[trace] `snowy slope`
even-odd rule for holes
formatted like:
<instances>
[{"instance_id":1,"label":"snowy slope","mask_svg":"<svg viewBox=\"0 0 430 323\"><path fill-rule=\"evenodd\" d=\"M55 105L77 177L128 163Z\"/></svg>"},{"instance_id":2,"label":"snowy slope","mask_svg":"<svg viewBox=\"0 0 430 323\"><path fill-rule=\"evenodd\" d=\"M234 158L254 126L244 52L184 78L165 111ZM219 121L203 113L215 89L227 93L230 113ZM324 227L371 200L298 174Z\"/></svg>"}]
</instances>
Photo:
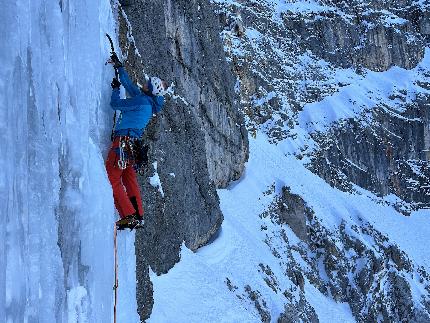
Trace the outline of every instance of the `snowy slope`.
<instances>
[{"instance_id":1,"label":"snowy slope","mask_svg":"<svg viewBox=\"0 0 430 323\"><path fill-rule=\"evenodd\" d=\"M343 220L351 224L360 224L359 218L367 220L378 230L389 237L417 263L430 270L430 252L426 247L430 229L427 223L430 211L423 210L413 213L408 219L389 206L381 205L379 200L370 193L364 191L362 195L354 195L334 189L303 166L302 162L289 155L285 155L280 147L269 143L268 138L263 134L258 134L256 139L250 138L250 157L245 176L226 190L219 190L222 208L225 218L221 233L213 243L193 254L183 246L181 261L166 275L150 277L154 284L154 308L150 322L176 321L181 322L218 322L260 322L261 318L251 301L247 300L247 292L242 287L248 285L254 290L258 290L265 302L265 308L274 322L283 310L284 298L281 293L295 285L285 275L285 262L289 259L275 256L265 241L269 235L265 232L278 231L279 227L269 220L258 216L269 206L273 197L263 193L275 182L275 195L285 185L291 187L293 192L301 195L312 207L318 217L323 221L325 226L335 231ZM305 281L305 297L315 310L321 322L356 322L347 303L338 303L324 295L310 283ZM277 280L277 292L273 292L264 279L260 264L269 265ZM301 242L287 226L282 227L287 233L291 249ZM278 244L285 244L278 236ZM234 287L230 291L228 279ZM298 256L301 263L305 262ZM262 226L268 229L262 230Z\"/></svg>"},{"instance_id":2,"label":"snowy slope","mask_svg":"<svg viewBox=\"0 0 430 323\"><path fill-rule=\"evenodd\" d=\"M408 70L398 67L393 67L386 72L375 72L369 71L363 76L356 76L353 83L343 87L336 93L323 99L323 100L305 105L300 113L298 118L300 125L310 132L327 130L334 122L338 122L344 119L353 118L378 106L382 105L388 108L391 108L399 113L403 112L402 105L399 99L390 98L403 91L406 93L406 102L414 102L418 93L430 94L430 91L417 85L420 81L428 81L428 76L424 75L430 68L430 48L427 48L423 59L414 69Z\"/></svg>"},{"instance_id":3,"label":"snowy slope","mask_svg":"<svg viewBox=\"0 0 430 323\"><path fill-rule=\"evenodd\" d=\"M266 306L273 321L284 311L284 302L281 292L292 287L292 283L284 274L284 269L278 258L273 255L269 246L264 243L267 234L261 230L261 225L274 226L271 222L259 217L271 201L271 197L266 196L262 193L276 180L278 185L293 184L298 187L304 186L310 189L318 178L304 179L297 183L295 179L302 178L304 168L295 159L287 158L274 146L270 144L262 134L260 139L250 141L250 158L244 178L227 189L218 191L225 219L220 234L212 244L202 248L194 254L183 248L181 262L166 275L152 278L154 285L154 309L150 322L160 322L176 320L180 322L216 322L220 320L226 322L260 322L260 317L251 301L247 300L247 292L241 287L248 285L254 290L258 290L266 301ZM318 316L327 319L336 317L345 322L353 322L349 307L329 300L311 285L306 286L306 297L318 311ZM259 264L269 265L278 279L279 296L265 282ZM228 280L234 285L240 286L229 289ZM290 238L299 241L290 230ZM165 310L166 304L169 310Z\"/></svg>"},{"instance_id":4,"label":"snowy slope","mask_svg":"<svg viewBox=\"0 0 430 323\"><path fill-rule=\"evenodd\" d=\"M344 265L349 286L357 290L366 271L362 268L375 265L372 259L380 257L384 263L379 271L370 273L370 280L365 283L373 286L363 304L373 311L372 303L382 302L388 313L396 314L388 295L392 287L390 274L394 274L408 282L415 307L425 311L425 302L429 300L428 273L430 266L427 239L430 233L428 222L430 210L420 209L406 217L391 206L401 200L394 195L379 197L357 186L349 193L334 188L307 168L309 160L307 156L319 146L310 136L317 130L323 134L335 123L340 124L346 119L360 117L362 122L372 120L361 117L377 106L384 106L399 113L403 112L402 102L395 98L398 93L405 93L405 102L413 102L418 94L429 94L428 90L418 84L427 82L430 69L429 47L418 66L410 70L394 67L384 72L362 71L334 66L309 52L302 54L294 52L293 43L267 28L265 21L282 24L282 12L297 14L338 12L335 7L325 6L316 1L218 1L219 12L226 15L227 26L222 33L229 61L236 64L238 75L237 89L241 95L250 134L250 156L244 176L225 190L218 190L225 219L220 233L211 244L191 254L183 245L181 262L165 275L151 277L154 287L154 307L150 322L174 321L179 322L275 322L282 313L293 313L285 321L312 321L317 317L320 322L348 322L365 321L365 316L354 317L351 304L355 305L352 292L342 294L342 280L336 278L337 266L329 272L330 263L327 258L337 255L334 261ZM306 222L307 228L314 226L319 232L320 244L330 240L330 247L322 245L319 251L314 241L301 241L287 224L274 221L271 215L287 186L290 193L299 196L314 215L313 223ZM359 255L349 244L352 240L361 246L370 257ZM241 16L244 12L261 20ZM403 20L397 17L392 22L403 24ZM271 60L275 61L276 67L270 66ZM402 260L396 258L397 249ZM410 314L403 312L403 320ZM242 17L249 25L243 26ZM311 90L319 91L314 97ZM387 256L387 250L395 250Z\"/></svg>"}]
</instances>

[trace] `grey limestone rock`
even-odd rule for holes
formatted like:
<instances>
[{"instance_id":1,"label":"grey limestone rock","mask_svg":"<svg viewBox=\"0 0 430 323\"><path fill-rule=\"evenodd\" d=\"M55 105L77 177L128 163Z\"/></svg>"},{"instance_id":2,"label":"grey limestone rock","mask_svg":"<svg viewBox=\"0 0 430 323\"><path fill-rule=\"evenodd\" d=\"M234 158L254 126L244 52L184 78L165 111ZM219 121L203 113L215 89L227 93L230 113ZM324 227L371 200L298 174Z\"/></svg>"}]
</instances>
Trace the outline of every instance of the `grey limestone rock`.
<instances>
[{"instance_id":1,"label":"grey limestone rock","mask_svg":"<svg viewBox=\"0 0 430 323\"><path fill-rule=\"evenodd\" d=\"M301 50L310 50L316 55L341 67L362 66L377 71L383 71L394 65L412 69L422 58L424 53L423 35L419 31L427 27L420 27L425 22L419 21L416 26L409 20L400 18L397 14L401 16L402 12L396 11L385 4L384 9L369 11L369 6L361 4L344 6L337 4L331 11L300 14L286 12L282 15L286 27L300 39Z\"/></svg>"},{"instance_id":2,"label":"grey limestone rock","mask_svg":"<svg viewBox=\"0 0 430 323\"><path fill-rule=\"evenodd\" d=\"M302 198L299 195L291 194L289 188L283 187L281 196L278 202L277 214L279 222L287 224L300 239L307 242L307 221L308 213L311 212L306 206Z\"/></svg>"},{"instance_id":3,"label":"grey limestone rock","mask_svg":"<svg viewBox=\"0 0 430 323\"><path fill-rule=\"evenodd\" d=\"M411 203L417 207L428 207L430 202L429 196L430 166L427 152L429 148L428 136L429 130L429 97L418 97L414 103L405 103L403 111L399 112L383 106L372 111L372 123L367 123L368 118L363 115L363 120L352 119L341 125L335 126L320 138L318 134L314 137L321 143L321 148L315 155L310 168L334 186L346 190L350 189L347 183L349 181L383 196L392 193Z\"/></svg>"},{"instance_id":4,"label":"grey limestone rock","mask_svg":"<svg viewBox=\"0 0 430 323\"><path fill-rule=\"evenodd\" d=\"M141 0L124 9L132 27L134 40L142 57L134 56L132 49L128 50L127 64L136 72L136 79L142 79L142 69L175 84L175 93L182 97L168 102L164 110L176 114L184 112L197 123L205 142L205 151L210 179L218 187L224 187L232 180L238 179L243 170L244 164L248 157L247 135L242 116L238 111L239 105L238 98L234 92L235 80L225 59L223 48L219 35L219 26L210 4L205 1L191 2L166 1L158 3ZM124 29L120 36L125 50L130 47L126 34L127 28L123 20ZM168 131L173 126L172 121L166 118L161 125L161 131Z\"/></svg>"},{"instance_id":5,"label":"grey limestone rock","mask_svg":"<svg viewBox=\"0 0 430 323\"><path fill-rule=\"evenodd\" d=\"M124 6L119 8L119 37L126 68L133 79L142 83L145 75L154 75L174 84L175 97L168 98L163 110L150 124L145 131L144 140L150 147L149 154L150 162L139 179L143 195L145 227L136 233L138 311L143 321L150 316L152 308L152 284L149 278L149 266L158 275L166 273L179 259L182 242L193 251L207 243L220 227L223 219L216 190L241 177L248 154L247 133L242 116L239 112L239 100L234 90L235 80L224 55L219 26L211 4L205 1L162 1L136 0L123 2Z\"/></svg>"},{"instance_id":6,"label":"grey limestone rock","mask_svg":"<svg viewBox=\"0 0 430 323\"><path fill-rule=\"evenodd\" d=\"M319 321L318 317L315 310L306 300L303 294L301 292L299 301L296 303L290 303L286 305L284 311L280 316L277 321L279 323L286 323L303 322L318 323Z\"/></svg>"},{"instance_id":7,"label":"grey limestone rock","mask_svg":"<svg viewBox=\"0 0 430 323\"><path fill-rule=\"evenodd\" d=\"M281 196L275 198L264 216L270 216L274 222L278 223L281 211L278 204L287 196L293 197L300 209L307 209L304 213L307 238L298 246L293 247L295 252L299 252L306 265L295 262L290 251L285 254L285 250L291 250L288 239L284 239L285 247L275 242L274 235L266 240L275 254L284 255L279 258L288 264L285 270L286 275L297 288L295 293L300 293L304 281L309 282L324 294L338 302L348 302L355 318L359 322L372 322L376 321L389 322L422 322L430 319L430 312L425 304L429 296L428 292L424 293L422 303L414 301L411 283L408 278L417 274L422 288L430 283L430 277L425 271L413 264L406 254L395 245L384 235L372 227L370 223L357 219L359 225L343 222L337 230L331 231L325 227L307 204L301 197L290 192L290 188L284 187ZM314 322L319 320L314 310L307 302L301 302L301 297L297 299L290 291L284 291L286 297L285 312L278 318L278 322L295 322L301 320L305 322ZM373 243L364 243L359 237L367 236Z\"/></svg>"},{"instance_id":8,"label":"grey limestone rock","mask_svg":"<svg viewBox=\"0 0 430 323\"><path fill-rule=\"evenodd\" d=\"M252 301L260 316L261 322L262 322L266 323L271 322L271 316L264 299L261 299L261 296L259 292L254 290L248 285L246 285L244 289L247 294L248 298Z\"/></svg>"}]
</instances>

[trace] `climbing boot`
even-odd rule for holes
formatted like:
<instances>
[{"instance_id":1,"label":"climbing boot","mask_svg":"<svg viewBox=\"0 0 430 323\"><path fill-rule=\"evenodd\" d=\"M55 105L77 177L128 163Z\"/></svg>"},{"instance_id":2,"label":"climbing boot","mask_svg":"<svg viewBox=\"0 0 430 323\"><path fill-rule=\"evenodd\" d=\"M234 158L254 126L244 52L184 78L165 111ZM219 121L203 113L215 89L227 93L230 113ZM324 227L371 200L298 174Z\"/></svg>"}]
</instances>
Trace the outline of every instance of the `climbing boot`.
<instances>
[{"instance_id":1,"label":"climbing boot","mask_svg":"<svg viewBox=\"0 0 430 323\"><path fill-rule=\"evenodd\" d=\"M135 196L129 198L130 200L130 201L135 209L136 212L133 215L135 219L141 223L142 223L143 219L143 216L139 214L137 201Z\"/></svg>"},{"instance_id":2,"label":"climbing boot","mask_svg":"<svg viewBox=\"0 0 430 323\"><path fill-rule=\"evenodd\" d=\"M134 227L133 229L143 228L143 223L144 225L143 218L143 217L139 215L136 212L134 215Z\"/></svg>"},{"instance_id":3,"label":"climbing boot","mask_svg":"<svg viewBox=\"0 0 430 323\"><path fill-rule=\"evenodd\" d=\"M135 220L133 215L129 215L115 222L118 230L124 230L125 228L129 228L133 229L136 224L136 220Z\"/></svg>"}]
</instances>

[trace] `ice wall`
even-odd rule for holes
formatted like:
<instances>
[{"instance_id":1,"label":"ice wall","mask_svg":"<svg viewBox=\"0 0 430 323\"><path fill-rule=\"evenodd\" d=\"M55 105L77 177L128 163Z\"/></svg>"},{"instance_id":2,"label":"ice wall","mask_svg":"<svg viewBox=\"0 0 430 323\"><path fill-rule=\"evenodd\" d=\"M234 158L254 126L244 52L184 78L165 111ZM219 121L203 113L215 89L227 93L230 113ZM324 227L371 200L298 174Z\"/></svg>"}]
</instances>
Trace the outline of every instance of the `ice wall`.
<instances>
[{"instance_id":1,"label":"ice wall","mask_svg":"<svg viewBox=\"0 0 430 323\"><path fill-rule=\"evenodd\" d=\"M0 22L0 141L0 221L0 322L112 322L113 280L113 225L115 217L111 190L104 168L104 157L108 148L112 115L109 104L112 69L104 65L110 50L104 32L114 33L114 19L109 1L81 1L16 0L1 1ZM121 288L129 294L134 288L134 259L125 253L134 256L133 236L121 237L120 250L123 254L120 267L124 273ZM135 301L127 299L128 306L121 308L122 317L128 315L128 322L134 322ZM132 285L127 290L127 280Z\"/></svg>"}]
</instances>

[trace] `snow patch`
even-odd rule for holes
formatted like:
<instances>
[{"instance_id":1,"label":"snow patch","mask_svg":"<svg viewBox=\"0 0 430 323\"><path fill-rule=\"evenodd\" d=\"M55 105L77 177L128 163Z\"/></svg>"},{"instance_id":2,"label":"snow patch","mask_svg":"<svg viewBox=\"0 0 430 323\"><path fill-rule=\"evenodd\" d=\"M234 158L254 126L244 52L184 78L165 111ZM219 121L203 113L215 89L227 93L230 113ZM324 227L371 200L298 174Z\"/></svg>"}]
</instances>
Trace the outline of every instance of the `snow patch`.
<instances>
[{"instance_id":1,"label":"snow patch","mask_svg":"<svg viewBox=\"0 0 430 323\"><path fill-rule=\"evenodd\" d=\"M157 171L157 167L158 163L156 162L155 162L152 164L155 172L153 176L149 178L150 183L154 188L158 188L158 190L162 196L163 197L164 197L164 193L159 175Z\"/></svg>"},{"instance_id":2,"label":"snow patch","mask_svg":"<svg viewBox=\"0 0 430 323\"><path fill-rule=\"evenodd\" d=\"M330 96L324 98L323 101L306 104L300 113L298 119L301 127L304 127L308 132L325 131L331 127L333 123L344 119L353 118L364 112L379 106L391 107L394 111L398 108L399 102L390 96L404 90L406 102L415 99L417 93L421 92L426 93L430 93L430 91L422 88L416 82L425 77L421 74L423 69L430 70L430 49L426 48L424 59L413 70L408 70L398 67L393 67L385 72L376 72L368 71L366 75L357 79L354 83L341 88L338 92Z\"/></svg>"}]
</instances>

